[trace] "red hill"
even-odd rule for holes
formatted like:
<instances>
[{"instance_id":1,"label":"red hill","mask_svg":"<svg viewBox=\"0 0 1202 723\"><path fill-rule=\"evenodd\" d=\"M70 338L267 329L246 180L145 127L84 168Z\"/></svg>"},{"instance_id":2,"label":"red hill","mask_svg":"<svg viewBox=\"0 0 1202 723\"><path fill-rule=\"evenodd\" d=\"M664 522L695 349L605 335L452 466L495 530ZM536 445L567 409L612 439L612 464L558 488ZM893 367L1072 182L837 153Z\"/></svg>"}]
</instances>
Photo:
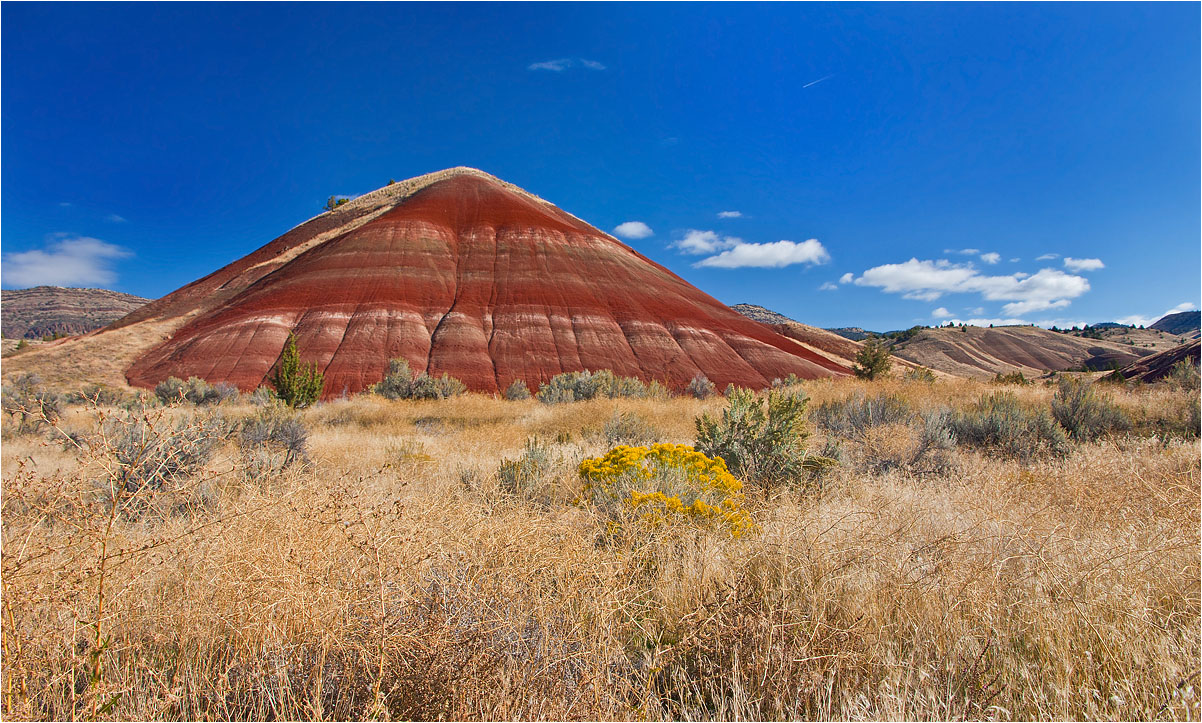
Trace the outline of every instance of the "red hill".
<instances>
[{"instance_id":1,"label":"red hill","mask_svg":"<svg viewBox=\"0 0 1202 723\"><path fill-rule=\"evenodd\" d=\"M357 392L381 380L391 357L405 357L415 370L458 377L475 391L493 392L520 378L532 387L560 372L603 369L681 387L700 371L719 385L763 386L790 373L806 378L847 374L839 365L737 313L605 233L518 188L473 169L453 169L380 189L293 229L252 254L137 311L111 328L178 318L170 338L137 356L125 375L132 385L149 387L169 376L232 383L247 391L265 382L290 334L295 332L303 357L325 371L325 397Z\"/></svg>"}]
</instances>

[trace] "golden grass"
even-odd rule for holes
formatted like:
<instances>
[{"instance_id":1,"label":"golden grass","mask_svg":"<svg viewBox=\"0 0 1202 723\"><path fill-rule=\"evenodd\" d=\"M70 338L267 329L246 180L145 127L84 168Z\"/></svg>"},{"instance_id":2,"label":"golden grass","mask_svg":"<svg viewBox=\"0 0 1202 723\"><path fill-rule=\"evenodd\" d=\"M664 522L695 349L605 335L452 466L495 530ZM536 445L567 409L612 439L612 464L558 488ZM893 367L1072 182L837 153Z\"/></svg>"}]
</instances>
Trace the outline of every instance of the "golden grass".
<instances>
[{"instance_id":1,"label":"golden grass","mask_svg":"<svg viewBox=\"0 0 1202 723\"><path fill-rule=\"evenodd\" d=\"M723 399L610 400L553 406L468 395L439 402L395 402L363 397L306 410L312 465L265 479L246 477L233 442L172 494L168 514L110 515L103 503L104 455L67 451L36 436L6 439L3 449L3 680L0 710L8 718L218 719L457 718L461 719L806 718L1198 719L1200 713L1199 442L1127 435L1073 448L1070 456L1023 465L959 450L954 471L938 474L836 470L818 491L747 495L759 531L739 538L689 527L609 537L596 513L576 505L579 460L605 452L599 431L615 410L638 413L659 430L661 441L691 443L695 416L722 408ZM806 382L813 404L859 393L896 393L918 409L965 405L999 388L973 381L918 383L845 381ZM557 461L542 489L505 495L495 480L501 458L515 458L534 434L550 446ZM1150 419L1195 400L1152 388L1104 392L1131 414ZM98 412L72 408L63 426L88 430ZM1052 388L1008 387L1030 403L1048 404ZM885 449L910 443L901 429L869 440ZM98 595L99 541L109 544L103 596ZM222 410L231 419L253 413L248 406ZM193 410L167 410L166 418L182 421Z\"/></svg>"}]
</instances>

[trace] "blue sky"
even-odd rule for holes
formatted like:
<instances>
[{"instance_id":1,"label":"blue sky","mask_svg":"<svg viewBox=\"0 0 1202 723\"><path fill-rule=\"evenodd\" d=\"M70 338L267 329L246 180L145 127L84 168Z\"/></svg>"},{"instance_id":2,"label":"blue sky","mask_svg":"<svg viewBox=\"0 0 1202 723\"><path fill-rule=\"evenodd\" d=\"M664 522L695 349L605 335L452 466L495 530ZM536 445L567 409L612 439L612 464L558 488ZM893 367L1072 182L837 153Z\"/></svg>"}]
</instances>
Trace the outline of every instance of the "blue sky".
<instances>
[{"instance_id":1,"label":"blue sky","mask_svg":"<svg viewBox=\"0 0 1202 723\"><path fill-rule=\"evenodd\" d=\"M361 194L386 182L457 165L475 166L528 189L608 232L620 228L629 244L726 303L756 302L813 325L893 329L954 319L1068 324L1109 320L1145 321L1200 302L1199 4L463 4L205 4L5 3L2 8L0 236L4 288L44 283L106 287L152 297L163 295L251 251L317 212L330 194Z\"/></svg>"}]
</instances>

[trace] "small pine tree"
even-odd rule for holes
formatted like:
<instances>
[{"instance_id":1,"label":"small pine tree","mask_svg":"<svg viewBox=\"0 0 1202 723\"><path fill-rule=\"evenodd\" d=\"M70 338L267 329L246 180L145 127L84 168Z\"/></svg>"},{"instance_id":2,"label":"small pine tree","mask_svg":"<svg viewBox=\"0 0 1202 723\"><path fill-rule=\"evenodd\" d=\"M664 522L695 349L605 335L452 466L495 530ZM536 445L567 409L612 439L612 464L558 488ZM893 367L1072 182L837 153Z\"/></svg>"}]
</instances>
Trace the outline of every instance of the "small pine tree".
<instances>
[{"instance_id":1,"label":"small pine tree","mask_svg":"<svg viewBox=\"0 0 1202 723\"><path fill-rule=\"evenodd\" d=\"M892 365L891 354L888 346L878 338L870 338L865 340L856 356L856 365L852 368L857 377L869 380L873 380L887 375Z\"/></svg>"},{"instance_id":2,"label":"small pine tree","mask_svg":"<svg viewBox=\"0 0 1202 723\"><path fill-rule=\"evenodd\" d=\"M324 376L317 369L316 363L302 365L296 345L295 335L290 333L279 362L270 380L275 390L276 395L290 407L301 408L311 405L320 397L324 386Z\"/></svg>"}]
</instances>

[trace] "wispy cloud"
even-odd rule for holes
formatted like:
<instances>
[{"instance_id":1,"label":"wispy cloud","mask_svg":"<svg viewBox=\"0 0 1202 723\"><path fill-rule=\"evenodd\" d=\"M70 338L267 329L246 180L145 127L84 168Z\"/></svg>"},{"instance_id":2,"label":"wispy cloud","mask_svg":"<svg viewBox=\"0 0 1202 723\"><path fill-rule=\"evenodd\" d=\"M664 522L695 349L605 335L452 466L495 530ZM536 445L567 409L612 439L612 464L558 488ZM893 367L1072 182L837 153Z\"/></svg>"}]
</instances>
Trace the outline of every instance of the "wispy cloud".
<instances>
[{"instance_id":1,"label":"wispy cloud","mask_svg":"<svg viewBox=\"0 0 1202 723\"><path fill-rule=\"evenodd\" d=\"M640 221L629 221L621 224L614 228L613 234L621 238L634 239L640 239L647 238L653 235L653 231L647 224Z\"/></svg>"},{"instance_id":2,"label":"wispy cloud","mask_svg":"<svg viewBox=\"0 0 1202 723\"><path fill-rule=\"evenodd\" d=\"M753 267L760 268L779 268L797 264L821 265L830 260L829 252L815 239L810 239L799 243L785 240L769 243L749 243L740 241L730 248L714 256L702 260L694 265L698 267L727 268L727 269Z\"/></svg>"},{"instance_id":3,"label":"wispy cloud","mask_svg":"<svg viewBox=\"0 0 1202 723\"><path fill-rule=\"evenodd\" d=\"M1053 260L1059 258L1060 255L1056 253L1046 253L1036 257L1035 261L1040 261Z\"/></svg>"},{"instance_id":4,"label":"wispy cloud","mask_svg":"<svg viewBox=\"0 0 1202 723\"><path fill-rule=\"evenodd\" d=\"M989 252L980 255L981 260L988 264L993 265L999 263L1001 259L1000 254L995 252Z\"/></svg>"},{"instance_id":5,"label":"wispy cloud","mask_svg":"<svg viewBox=\"0 0 1202 723\"><path fill-rule=\"evenodd\" d=\"M819 84L836 76L831 74L805 84L801 87L803 89Z\"/></svg>"},{"instance_id":6,"label":"wispy cloud","mask_svg":"<svg viewBox=\"0 0 1202 723\"><path fill-rule=\"evenodd\" d=\"M944 249L943 253L947 254L970 255L977 255L981 253L980 249L972 248L966 248L964 249Z\"/></svg>"},{"instance_id":7,"label":"wispy cloud","mask_svg":"<svg viewBox=\"0 0 1202 723\"><path fill-rule=\"evenodd\" d=\"M928 301L933 301L948 293L979 293L985 300L1008 301L1003 307L1004 313L1015 316L1033 311L1065 307L1074 299L1089 291L1090 287L1087 279L1054 269L1043 269L1033 275L1020 272L1007 275L989 276L982 274L970 264L954 264L946 260L930 261L913 258L903 263L882 265L868 269L855 280L856 285L880 288L883 292L903 294L903 298Z\"/></svg>"},{"instance_id":8,"label":"wispy cloud","mask_svg":"<svg viewBox=\"0 0 1202 723\"><path fill-rule=\"evenodd\" d=\"M2 278L4 284L11 287L27 287L43 285L70 286L111 284L117 277L110 267L113 260L132 256L132 252L119 246L105 242L95 238L62 233L49 236L44 248L3 255Z\"/></svg>"},{"instance_id":9,"label":"wispy cloud","mask_svg":"<svg viewBox=\"0 0 1202 723\"><path fill-rule=\"evenodd\" d=\"M598 61L581 58L577 59L571 58L561 58L532 63L526 67L531 71L542 71L562 72L577 67L597 71L606 70L606 66Z\"/></svg>"},{"instance_id":10,"label":"wispy cloud","mask_svg":"<svg viewBox=\"0 0 1202 723\"><path fill-rule=\"evenodd\" d=\"M844 284L851 283L854 279L854 274L851 272L847 272L840 277L839 282L840 284Z\"/></svg>"},{"instance_id":11,"label":"wispy cloud","mask_svg":"<svg viewBox=\"0 0 1202 723\"><path fill-rule=\"evenodd\" d=\"M1193 302L1184 302L1158 315L1152 316L1138 315L1132 315L1116 319L1117 323L1135 326L1149 326L1165 316L1176 313L1194 310L1198 308Z\"/></svg>"},{"instance_id":12,"label":"wispy cloud","mask_svg":"<svg viewBox=\"0 0 1202 723\"><path fill-rule=\"evenodd\" d=\"M688 229L683 238L671 245L682 253L694 255L710 254L725 249L729 249L742 242L739 238L727 236L723 237L711 230Z\"/></svg>"},{"instance_id":13,"label":"wispy cloud","mask_svg":"<svg viewBox=\"0 0 1202 723\"><path fill-rule=\"evenodd\" d=\"M739 211L722 211L717 214L719 219L740 218L744 215Z\"/></svg>"},{"instance_id":14,"label":"wispy cloud","mask_svg":"<svg viewBox=\"0 0 1202 723\"><path fill-rule=\"evenodd\" d=\"M75 205L71 202L62 201L64 202L59 202L58 205L59 206L63 208L69 208Z\"/></svg>"},{"instance_id":15,"label":"wispy cloud","mask_svg":"<svg viewBox=\"0 0 1202 723\"><path fill-rule=\"evenodd\" d=\"M1106 266L1100 259L1094 258L1077 259L1070 257L1065 257L1063 261L1064 266L1070 270L1075 272L1100 270Z\"/></svg>"},{"instance_id":16,"label":"wispy cloud","mask_svg":"<svg viewBox=\"0 0 1202 723\"><path fill-rule=\"evenodd\" d=\"M104 220L115 223L124 223L128 220L117 214L109 214Z\"/></svg>"},{"instance_id":17,"label":"wispy cloud","mask_svg":"<svg viewBox=\"0 0 1202 723\"><path fill-rule=\"evenodd\" d=\"M824 291L831 291L838 290L838 285L834 283L830 282L824 282L819 288L819 290Z\"/></svg>"}]
</instances>

